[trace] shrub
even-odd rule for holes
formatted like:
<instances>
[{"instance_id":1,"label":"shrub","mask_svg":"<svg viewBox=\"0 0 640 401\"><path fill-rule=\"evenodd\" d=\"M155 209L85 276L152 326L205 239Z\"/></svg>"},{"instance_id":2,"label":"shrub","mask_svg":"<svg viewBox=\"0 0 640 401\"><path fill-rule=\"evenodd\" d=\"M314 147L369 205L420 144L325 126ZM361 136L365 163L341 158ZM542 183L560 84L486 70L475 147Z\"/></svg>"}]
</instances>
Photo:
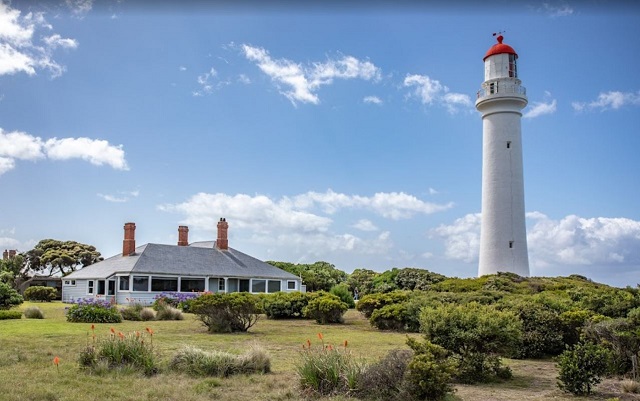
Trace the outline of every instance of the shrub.
<instances>
[{"instance_id":1,"label":"shrub","mask_svg":"<svg viewBox=\"0 0 640 401\"><path fill-rule=\"evenodd\" d=\"M169 368L176 371L196 376L210 376L225 377L235 374L264 373L270 372L270 358L262 348L253 346L245 355L235 355L227 352L215 350L213 351L206 351L192 347L186 347L176 353L169 364Z\"/></svg>"},{"instance_id":2,"label":"shrub","mask_svg":"<svg viewBox=\"0 0 640 401\"><path fill-rule=\"evenodd\" d=\"M565 350L557 359L559 373L557 385L563 390L578 395L590 394L593 387L599 383L607 370L610 356L610 352L602 346L588 342L576 344L572 349Z\"/></svg>"},{"instance_id":3,"label":"shrub","mask_svg":"<svg viewBox=\"0 0 640 401\"><path fill-rule=\"evenodd\" d=\"M630 323L628 319L606 319L599 321L590 321L584 326L583 335L585 339L594 343L601 344L612 352L610 371L617 374L622 375L630 371L633 367L632 359L640 353L640 338L637 327Z\"/></svg>"},{"instance_id":4,"label":"shrub","mask_svg":"<svg viewBox=\"0 0 640 401\"><path fill-rule=\"evenodd\" d=\"M295 292L287 293L283 291L268 295L264 300L263 305L264 312L269 319L278 319L303 318L303 310L307 305L309 301L309 296L307 293Z\"/></svg>"},{"instance_id":5,"label":"shrub","mask_svg":"<svg viewBox=\"0 0 640 401\"><path fill-rule=\"evenodd\" d=\"M168 305L181 310L184 312L190 312L191 302L199 296L203 294L199 292L192 292L188 293L182 292L164 292L159 294L154 297L153 309L158 310L160 304Z\"/></svg>"},{"instance_id":6,"label":"shrub","mask_svg":"<svg viewBox=\"0 0 640 401\"><path fill-rule=\"evenodd\" d=\"M144 307L141 303L135 303L120 309L120 313L124 320L135 321L139 321L143 320L140 315L141 312Z\"/></svg>"},{"instance_id":7,"label":"shrub","mask_svg":"<svg viewBox=\"0 0 640 401\"><path fill-rule=\"evenodd\" d=\"M495 354L508 351L519 341L521 333L521 321L511 312L498 310L492 306L481 305L476 303L471 303L467 305L444 305L436 307L424 307L420 315L421 330L425 335L425 339L450 351L458 362L458 369L457 376L459 380L468 383L489 381L493 379L508 376L507 372L500 368L500 360Z\"/></svg>"},{"instance_id":8,"label":"shrub","mask_svg":"<svg viewBox=\"0 0 640 401\"><path fill-rule=\"evenodd\" d=\"M17 319L21 319L22 315L22 312L15 310L1 310L0 308L0 320Z\"/></svg>"},{"instance_id":9,"label":"shrub","mask_svg":"<svg viewBox=\"0 0 640 401\"><path fill-rule=\"evenodd\" d=\"M24 296L25 300L34 301L50 302L57 297L57 289L52 287L42 286L32 286L27 288L24 292Z\"/></svg>"},{"instance_id":10,"label":"shrub","mask_svg":"<svg viewBox=\"0 0 640 401\"><path fill-rule=\"evenodd\" d=\"M346 283L342 283L332 287L329 292L334 295L335 295L350 308L355 308L355 302L353 297Z\"/></svg>"},{"instance_id":11,"label":"shrub","mask_svg":"<svg viewBox=\"0 0 640 401\"><path fill-rule=\"evenodd\" d=\"M147 321L154 320L156 316L156 312L151 308L145 307L140 312L140 317L142 321Z\"/></svg>"},{"instance_id":12,"label":"shrub","mask_svg":"<svg viewBox=\"0 0 640 401\"><path fill-rule=\"evenodd\" d=\"M258 321L261 310L258 304L258 299L251 294L245 293L214 293L203 295L197 298L192 302L191 307L192 312L200 319L210 332L245 332Z\"/></svg>"},{"instance_id":13,"label":"shrub","mask_svg":"<svg viewBox=\"0 0 640 401\"><path fill-rule=\"evenodd\" d=\"M23 311L25 318L32 319L43 319L44 317L43 313L42 312L38 307L32 306L27 308Z\"/></svg>"},{"instance_id":14,"label":"shrub","mask_svg":"<svg viewBox=\"0 0 640 401\"><path fill-rule=\"evenodd\" d=\"M120 323L122 320L122 316L115 306L106 301L89 299L87 300L79 300L68 309L66 317L68 322L96 323Z\"/></svg>"},{"instance_id":15,"label":"shrub","mask_svg":"<svg viewBox=\"0 0 640 401\"><path fill-rule=\"evenodd\" d=\"M93 339L94 343L83 350L78 357L78 361L81 367L87 368L93 370L100 370L105 366L109 369L116 369L125 370L129 369L142 371L145 375L153 375L159 371L157 360L153 347L153 340L152 342L153 331L147 328L147 333L134 332L126 335L120 332L116 333L112 327L111 333L107 338L96 341L94 334Z\"/></svg>"},{"instance_id":16,"label":"shrub","mask_svg":"<svg viewBox=\"0 0 640 401\"><path fill-rule=\"evenodd\" d=\"M184 318L182 311L178 309L171 306L165 305L166 306L159 307L156 316L156 320L183 320Z\"/></svg>"},{"instance_id":17,"label":"shrub","mask_svg":"<svg viewBox=\"0 0 640 401\"><path fill-rule=\"evenodd\" d=\"M362 313L366 318L370 318L374 310L382 308L386 305L398 303L406 301L409 297L409 291L392 291L394 292L382 293L374 293L363 296L359 301L356 309Z\"/></svg>"},{"instance_id":18,"label":"shrub","mask_svg":"<svg viewBox=\"0 0 640 401\"><path fill-rule=\"evenodd\" d=\"M342 323L344 314L349 307L336 296L332 294L325 293L309 301L308 305L303 310L303 316L316 320L316 322L320 324L337 323Z\"/></svg>"},{"instance_id":19,"label":"shrub","mask_svg":"<svg viewBox=\"0 0 640 401\"><path fill-rule=\"evenodd\" d=\"M403 303L398 304L390 304L378 309L374 310L369 320L371 325L381 330L391 330L402 331L406 330L408 321L411 317L408 312L407 306Z\"/></svg>"},{"instance_id":20,"label":"shrub","mask_svg":"<svg viewBox=\"0 0 640 401\"><path fill-rule=\"evenodd\" d=\"M448 393L452 393L453 389L450 382L455 370L454 364L452 360L448 358L448 353L444 348L426 341L421 343L413 339L409 338L407 344L414 352L414 357L408 364L401 393L404 396L400 399L437 400L443 399Z\"/></svg>"},{"instance_id":21,"label":"shrub","mask_svg":"<svg viewBox=\"0 0 640 401\"><path fill-rule=\"evenodd\" d=\"M634 380L625 380L621 382L621 387L624 393L633 393L635 394L640 393L640 383Z\"/></svg>"},{"instance_id":22,"label":"shrub","mask_svg":"<svg viewBox=\"0 0 640 401\"><path fill-rule=\"evenodd\" d=\"M562 352L564 347L563 336L564 333L562 321L557 313L539 304L528 302L517 303L510 309L522 320L522 336L520 341L515 350L514 356L521 359L528 358L540 358L547 355L555 356Z\"/></svg>"},{"instance_id":23,"label":"shrub","mask_svg":"<svg viewBox=\"0 0 640 401\"><path fill-rule=\"evenodd\" d=\"M348 349L345 342L345 346L334 347L323 342L321 334L319 334L322 343L314 348L309 340L304 348L296 365L296 369L303 392L307 395L325 395L348 394L357 391L357 381L363 369L363 363L354 357Z\"/></svg>"},{"instance_id":24,"label":"shrub","mask_svg":"<svg viewBox=\"0 0 640 401\"><path fill-rule=\"evenodd\" d=\"M22 304L24 300L22 296L14 289L9 285L3 282L0 282L0 310L4 309L8 309L14 306Z\"/></svg>"},{"instance_id":25,"label":"shrub","mask_svg":"<svg viewBox=\"0 0 640 401\"><path fill-rule=\"evenodd\" d=\"M391 350L384 358L373 364L365 368L357 381L357 394L359 398L386 400L391 400L396 398L402 390L403 379L408 365L413 357L413 352L409 350Z\"/></svg>"}]
</instances>

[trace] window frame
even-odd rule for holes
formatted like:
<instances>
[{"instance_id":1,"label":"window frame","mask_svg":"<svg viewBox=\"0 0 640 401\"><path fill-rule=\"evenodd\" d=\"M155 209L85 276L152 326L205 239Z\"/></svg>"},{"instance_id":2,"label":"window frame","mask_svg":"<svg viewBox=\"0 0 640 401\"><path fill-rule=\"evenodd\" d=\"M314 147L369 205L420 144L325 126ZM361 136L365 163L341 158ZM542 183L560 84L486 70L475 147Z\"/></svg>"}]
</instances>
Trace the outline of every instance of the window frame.
<instances>
[{"instance_id":1,"label":"window frame","mask_svg":"<svg viewBox=\"0 0 640 401\"><path fill-rule=\"evenodd\" d=\"M95 280L88 280L87 283L87 294L94 295L95 289Z\"/></svg>"},{"instance_id":2,"label":"window frame","mask_svg":"<svg viewBox=\"0 0 640 401\"><path fill-rule=\"evenodd\" d=\"M287 283L287 290L297 290L297 281L293 280L288 280ZM293 288L292 289L291 284L293 284Z\"/></svg>"},{"instance_id":3,"label":"window frame","mask_svg":"<svg viewBox=\"0 0 640 401\"><path fill-rule=\"evenodd\" d=\"M151 281L149 276L147 275L132 275L131 291L142 292L149 292L150 287L150 283ZM136 289L136 279L139 279L146 280L146 287L148 287L144 290L138 289Z\"/></svg>"}]
</instances>

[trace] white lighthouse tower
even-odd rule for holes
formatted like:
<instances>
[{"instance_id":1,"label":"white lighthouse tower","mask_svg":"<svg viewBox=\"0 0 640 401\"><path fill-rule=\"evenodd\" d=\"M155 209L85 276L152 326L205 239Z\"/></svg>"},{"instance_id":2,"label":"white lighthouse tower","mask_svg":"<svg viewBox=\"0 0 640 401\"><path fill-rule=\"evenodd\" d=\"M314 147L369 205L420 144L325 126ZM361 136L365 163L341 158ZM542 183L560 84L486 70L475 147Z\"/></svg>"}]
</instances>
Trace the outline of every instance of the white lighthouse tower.
<instances>
[{"instance_id":1,"label":"white lighthouse tower","mask_svg":"<svg viewBox=\"0 0 640 401\"><path fill-rule=\"evenodd\" d=\"M503 43L503 35L498 35L496 44L490 48L484 57L485 78L481 89L477 95L476 108L482 114L483 128L482 203L482 218L480 239L479 276L501 272L511 272L523 276L529 276L529 269L525 219L523 167L521 133L521 111L527 104L526 90L519 79L516 62L518 55L512 47Z\"/></svg>"}]
</instances>

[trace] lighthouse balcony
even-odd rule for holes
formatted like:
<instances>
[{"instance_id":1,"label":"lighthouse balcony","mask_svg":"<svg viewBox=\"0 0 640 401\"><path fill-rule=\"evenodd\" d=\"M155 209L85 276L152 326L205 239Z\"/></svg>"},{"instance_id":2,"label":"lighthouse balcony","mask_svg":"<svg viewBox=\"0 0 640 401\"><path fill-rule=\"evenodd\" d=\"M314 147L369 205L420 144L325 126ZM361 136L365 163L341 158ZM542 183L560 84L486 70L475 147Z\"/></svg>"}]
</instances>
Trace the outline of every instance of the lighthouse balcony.
<instances>
[{"instance_id":1,"label":"lighthouse balcony","mask_svg":"<svg viewBox=\"0 0 640 401\"><path fill-rule=\"evenodd\" d=\"M483 84L481 89L477 93L477 98L478 100L485 97L495 95L519 95L526 98L526 88L521 85L517 82L493 81L495 82L488 82Z\"/></svg>"}]
</instances>

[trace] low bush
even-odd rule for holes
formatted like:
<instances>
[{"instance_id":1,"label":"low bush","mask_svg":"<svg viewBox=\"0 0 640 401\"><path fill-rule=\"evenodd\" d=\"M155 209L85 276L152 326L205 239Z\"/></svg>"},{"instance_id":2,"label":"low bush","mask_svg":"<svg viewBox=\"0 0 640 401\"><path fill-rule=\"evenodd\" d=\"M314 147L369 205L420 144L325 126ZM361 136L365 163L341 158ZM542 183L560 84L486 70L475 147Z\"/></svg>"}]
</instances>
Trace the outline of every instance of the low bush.
<instances>
[{"instance_id":1,"label":"low bush","mask_svg":"<svg viewBox=\"0 0 640 401\"><path fill-rule=\"evenodd\" d=\"M381 330L387 330L404 331L407 329L408 321L411 317L408 312L407 306L403 303L398 304L390 304L378 309L374 310L369 320L371 325Z\"/></svg>"},{"instance_id":2,"label":"low bush","mask_svg":"<svg viewBox=\"0 0 640 401\"><path fill-rule=\"evenodd\" d=\"M358 398L377 400L392 400L397 399L403 388L403 381L407 367L413 357L413 352L409 350L392 350L383 358L377 362L364 368L357 382L357 394Z\"/></svg>"},{"instance_id":3,"label":"low bush","mask_svg":"<svg viewBox=\"0 0 640 401\"><path fill-rule=\"evenodd\" d=\"M183 320L184 318L182 311L179 309L166 305L165 306L159 307L156 314L156 320Z\"/></svg>"},{"instance_id":4,"label":"low bush","mask_svg":"<svg viewBox=\"0 0 640 401\"><path fill-rule=\"evenodd\" d=\"M640 393L640 384L639 382L634 380L629 379L621 382L621 387L624 393L631 393L635 394Z\"/></svg>"},{"instance_id":5,"label":"low bush","mask_svg":"<svg viewBox=\"0 0 640 401\"><path fill-rule=\"evenodd\" d=\"M382 308L386 305L404 302L409 298L410 292L406 291L393 291L386 293L374 293L363 296L358 302L356 309L363 314L366 318L370 318L374 310Z\"/></svg>"},{"instance_id":6,"label":"low bush","mask_svg":"<svg viewBox=\"0 0 640 401\"><path fill-rule=\"evenodd\" d=\"M0 320L19 319L21 319L22 315L22 312L15 310L0 310Z\"/></svg>"},{"instance_id":7,"label":"low bush","mask_svg":"<svg viewBox=\"0 0 640 401\"><path fill-rule=\"evenodd\" d=\"M57 298L57 289L52 287L42 286L32 286L27 288L24 292L24 299L26 300L33 301L50 302Z\"/></svg>"},{"instance_id":8,"label":"low bush","mask_svg":"<svg viewBox=\"0 0 640 401\"><path fill-rule=\"evenodd\" d=\"M258 300L258 298L248 293L213 293L203 295L195 299L191 304L191 311L200 319L210 332L245 332L258 321L261 310Z\"/></svg>"},{"instance_id":9,"label":"low bush","mask_svg":"<svg viewBox=\"0 0 640 401\"><path fill-rule=\"evenodd\" d=\"M635 325L631 323L629 319L605 319L597 321L594 318L586 323L582 331L584 339L591 342L602 345L611 351L610 367L609 371L614 374L623 375L629 372L633 369L633 358L640 354L640 341L639 328Z\"/></svg>"},{"instance_id":10,"label":"low bush","mask_svg":"<svg viewBox=\"0 0 640 401\"><path fill-rule=\"evenodd\" d=\"M279 292L266 296L263 301L263 310L268 319L280 319L303 318L303 310L307 305L310 298L309 294L300 292L292 292L288 293L284 292Z\"/></svg>"},{"instance_id":11,"label":"low bush","mask_svg":"<svg viewBox=\"0 0 640 401\"><path fill-rule=\"evenodd\" d=\"M144 307L143 304L135 303L120 309L120 313L124 320L135 321L139 321L143 320L140 315L141 312Z\"/></svg>"},{"instance_id":12,"label":"low bush","mask_svg":"<svg viewBox=\"0 0 640 401\"><path fill-rule=\"evenodd\" d=\"M116 307L107 301L90 299L86 300L79 300L70 307L66 314L67 321L71 322L94 323L120 323L122 320L122 316Z\"/></svg>"},{"instance_id":13,"label":"low bush","mask_svg":"<svg viewBox=\"0 0 640 401\"><path fill-rule=\"evenodd\" d=\"M32 306L26 308L23 313L24 313L25 318L32 319L43 319L44 317L43 313L38 307Z\"/></svg>"},{"instance_id":14,"label":"low bush","mask_svg":"<svg viewBox=\"0 0 640 401\"><path fill-rule=\"evenodd\" d=\"M316 322L320 324L337 323L343 323L343 315L348 310L348 306L335 295L327 293L323 293L323 294L309 301L308 305L303 309L303 315L308 318L316 320Z\"/></svg>"},{"instance_id":15,"label":"low bush","mask_svg":"<svg viewBox=\"0 0 640 401\"><path fill-rule=\"evenodd\" d=\"M237 355L222 351L206 351L192 347L186 347L176 353L169 364L169 368L173 370L195 376L209 376L226 377L235 374L266 373L270 372L270 358L264 349L254 346L245 355Z\"/></svg>"},{"instance_id":16,"label":"low bush","mask_svg":"<svg viewBox=\"0 0 640 401\"><path fill-rule=\"evenodd\" d=\"M146 375L153 375L159 371L157 359L153 346L153 331L148 328L146 333L136 332L125 335L121 332L117 332L111 327L111 332L107 338L97 340L93 334L93 344L86 347L79 355L78 360L81 367L96 371L106 368L111 369L142 371Z\"/></svg>"},{"instance_id":17,"label":"low bush","mask_svg":"<svg viewBox=\"0 0 640 401\"><path fill-rule=\"evenodd\" d=\"M334 346L325 344L321 334L318 335L322 343L314 347L309 340L301 353L295 368L298 376L300 385L305 395L312 396L325 395L323 396L342 394L349 395L356 392L358 388L358 380L363 370L363 362L353 356L347 348L346 340L343 346Z\"/></svg>"},{"instance_id":18,"label":"low bush","mask_svg":"<svg viewBox=\"0 0 640 401\"><path fill-rule=\"evenodd\" d=\"M600 382L603 375L607 372L610 356L610 351L599 345L587 342L576 344L573 348L565 350L557 359L559 373L557 386L564 391L572 393L576 395L587 395L591 393L592 388Z\"/></svg>"},{"instance_id":19,"label":"low bush","mask_svg":"<svg viewBox=\"0 0 640 401\"><path fill-rule=\"evenodd\" d=\"M140 312L140 317L142 321L148 321L155 320L156 316L156 312L151 308L147 307L144 307Z\"/></svg>"},{"instance_id":20,"label":"low bush","mask_svg":"<svg viewBox=\"0 0 640 401\"><path fill-rule=\"evenodd\" d=\"M0 282L0 310L4 309L8 309L14 306L21 305L24 301L23 297L14 289L9 285L3 282Z\"/></svg>"},{"instance_id":21,"label":"low bush","mask_svg":"<svg viewBox=\"0 0 640 401\"><path fill-rule=\"evenodd\" d=\"M160 305L168 305L181 310L184 312L190 312L190 309L192 301L201 295L206 293L196 292L164 292L159 294L154 297L154 302L152 306L154 310L159 310Z\"/></svg>"},{"instance_id":22,"label":"low bush","mask_svg":"<svg viewBox=\"0 0 640 401\"><path fill-rule=\"evenodd\" d=\"M441 400L454 390L450 383L455 371L455 363L449 357L448 351L443 348L428 341L420 342L409 337L407 344L414 352L414 358L408 363L401 391L401 399L430 400Z\"/></svg>"},{"instance_id":23,"label":"low bush","mask_svg":"<svg viewBox=\"0 0 640 401\"><path fill-rule=\"evenodd\" d=\"M518 302L511 306L510 310L516 314L522 322L522 335L520 340L515 348L513 356L520 359L531 358L540 358L546 356L555 356L561 353L564 348L564 344L563 340L564 336L563 323L558 313L549 309L543 305L529 302Z\"/></svg>"}]
</instances>

